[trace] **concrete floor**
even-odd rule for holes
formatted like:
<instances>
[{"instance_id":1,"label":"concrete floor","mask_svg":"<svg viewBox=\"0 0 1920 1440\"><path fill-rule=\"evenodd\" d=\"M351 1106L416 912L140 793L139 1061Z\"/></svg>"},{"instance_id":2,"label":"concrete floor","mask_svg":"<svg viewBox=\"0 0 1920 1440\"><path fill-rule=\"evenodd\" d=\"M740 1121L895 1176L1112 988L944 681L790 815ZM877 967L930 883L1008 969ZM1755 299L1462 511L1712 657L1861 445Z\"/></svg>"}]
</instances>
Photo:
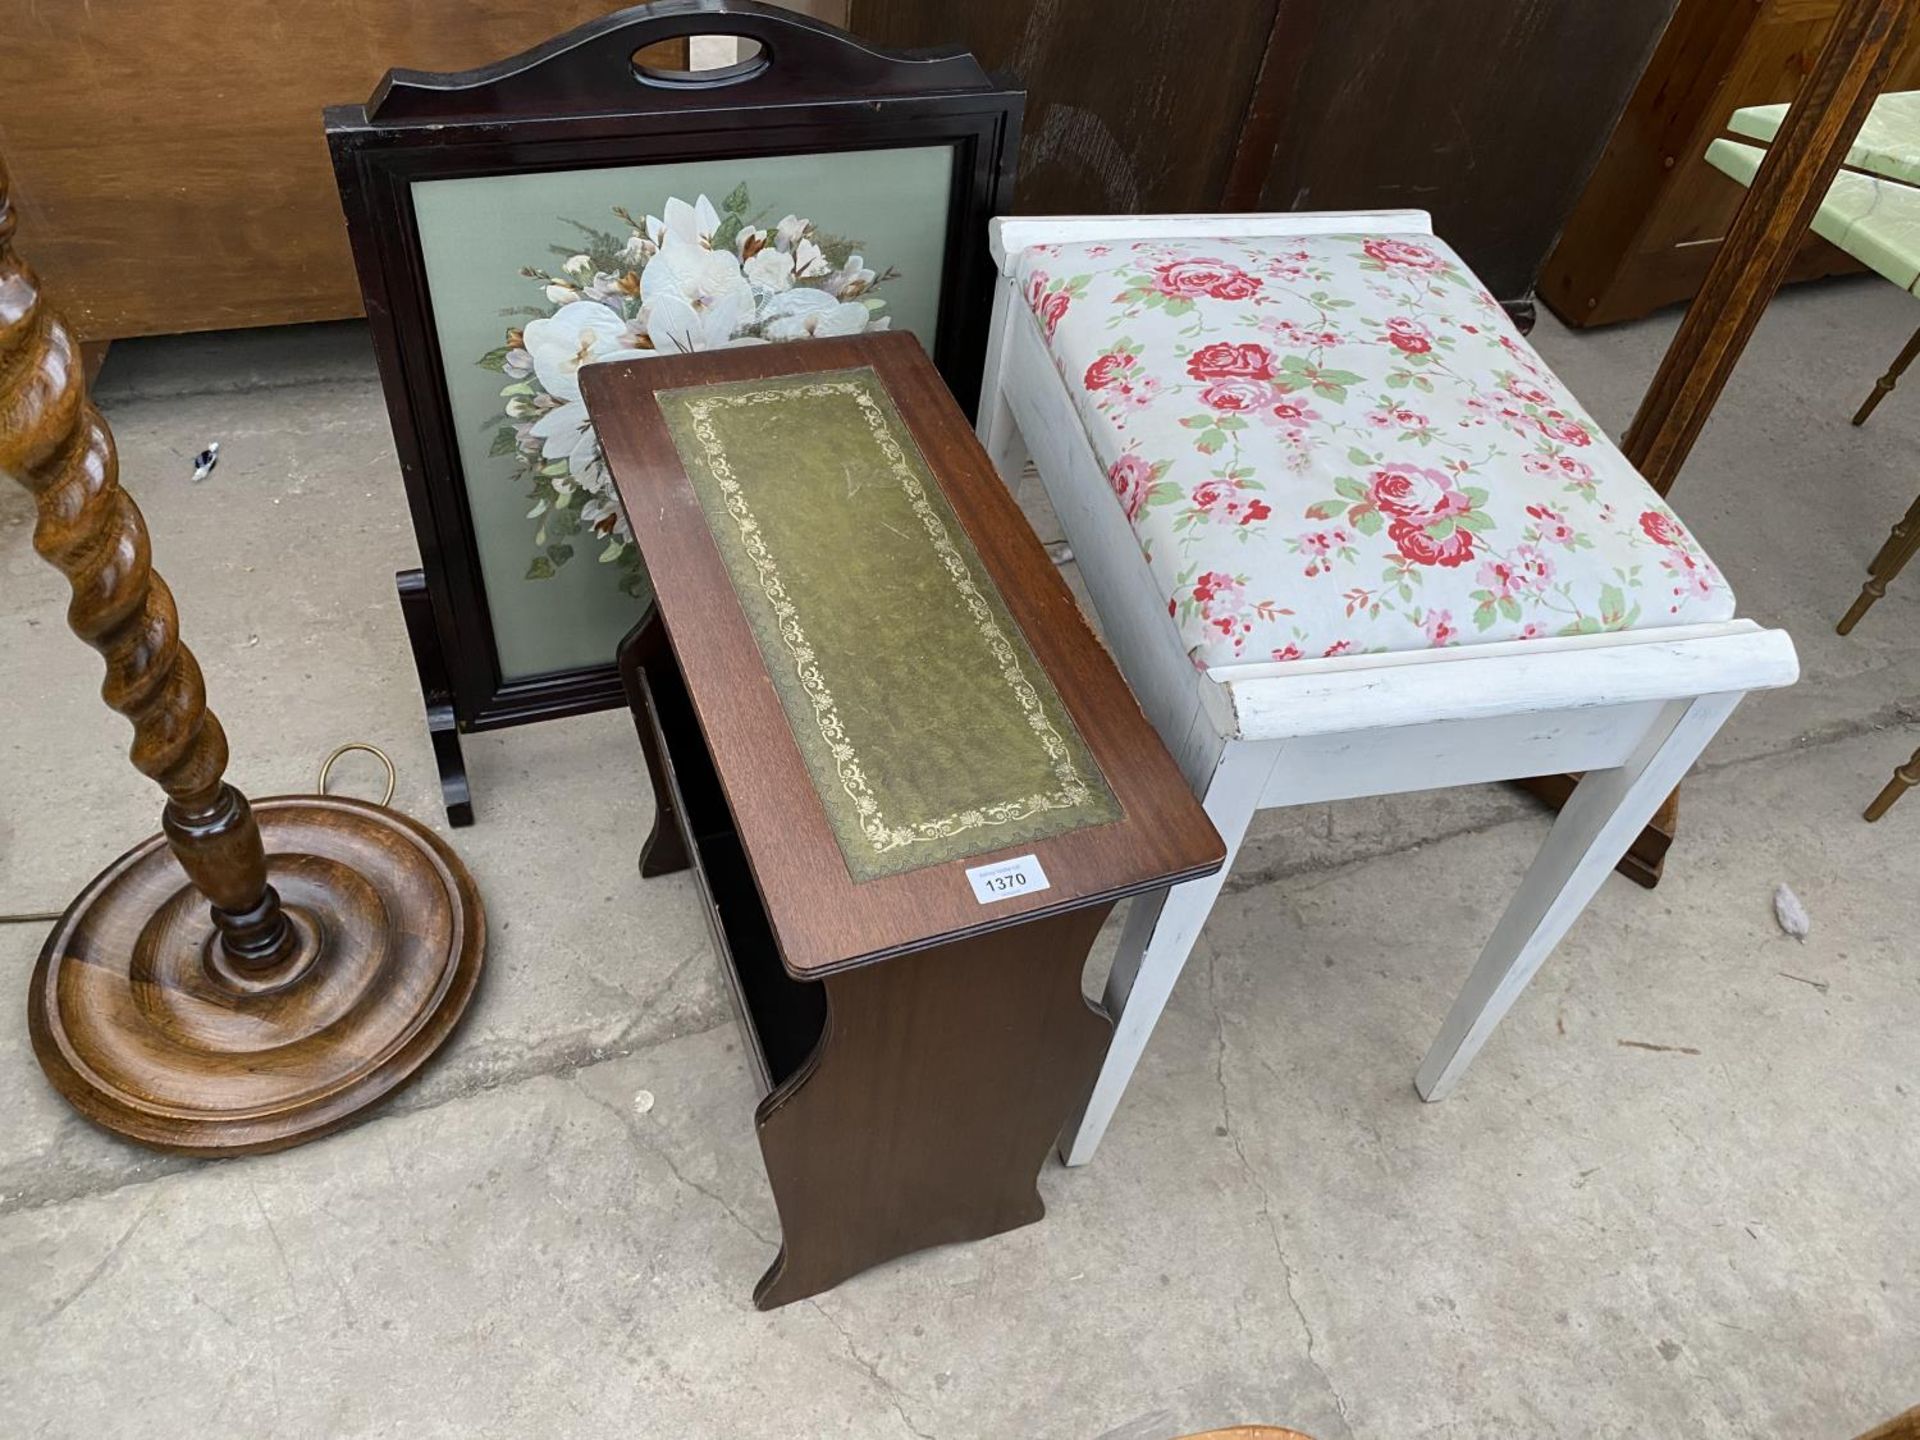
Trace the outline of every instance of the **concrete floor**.
<instances>
[{"instance_id":1,"label":"concrete floor","mask_svg":"<svg viewBox=\"0 0 1920 1440\"><path fill-rule=\"evenodd\" d=\"M778 1231L750 1126L753 1093L686 877L639 884L631 864L652 812L627 718L613 713L468 740L481 823L456 835L493 917L486 976L470 1020L421 1084L359 1128L290 1154L213 1164L153 1158L88 1129L44 1085L17 1009L0 1036L0 1436L914 1436L1153 1440L1232 1421L1282 1422L1321 1437L1850 1436L1920 1398L1920 885L1920 797L1871 828L1857 812L1920 735L1920 573L1908 577L1850 641L1831 635L1872 550L1920 485L1920 395L1897 394L1864 432L1846 416L1920 315L1879 281L1796 290L1771 314L1675 497L1757 618L1794 631L1807 678L1743 707L1686 790L1685 836L1657 893L1612 880L1446 1105L1421 1106L1410 1076L1547 821L1519 795L1493 787L1264 816L1095 1165L1042 1175L1049 1218L1019 1233L908 1259L770 1316L747 1303ZM235 751L232 778L256 796L310 788L318 758L342 739L372 739L400 762L399 806L438 822L434 775L390 575L416 556L363 332L350 326L120 346L99 390ZM98 660L65 633L61 582L32 554L26 496L0 488L0 910L51 910L156 821L157 793L124 766L125 726L97 702ZM1624 424L1673 326L1672 317L1583 337L1543 320L1538 342L1606 424ZM0 926L0 994L22 995L44 927ZM1769 895L1786 879L1815 919L1805 944L1775 929ZM189 484L191 454L218 437L223 458L211 480Z\"/></svg>"}]
</instances>

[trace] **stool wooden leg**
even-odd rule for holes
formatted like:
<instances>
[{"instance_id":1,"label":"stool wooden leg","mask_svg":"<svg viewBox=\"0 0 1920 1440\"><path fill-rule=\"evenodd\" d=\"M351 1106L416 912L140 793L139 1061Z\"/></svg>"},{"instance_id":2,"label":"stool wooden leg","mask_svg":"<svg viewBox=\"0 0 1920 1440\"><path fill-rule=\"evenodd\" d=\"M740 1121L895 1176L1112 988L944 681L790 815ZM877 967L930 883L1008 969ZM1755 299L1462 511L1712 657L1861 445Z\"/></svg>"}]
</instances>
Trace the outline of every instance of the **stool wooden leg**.
<instances>
[{"instance_id":1,"label":"stool wooden leg","mask_svg":"<svg viewBox=\"0 0 1920 1440\"><path fill-rule=\"evenodd\" d=\"M1627 765L1587 773L1571 795L1505 915L1501 918L1417 1074L1415 1086L1425 1100L1439 1101L1452 1090L1494 1029L1549 954L1584 909L1631 842L1678 783L1742 697L1733 693L1672 702Z\"/></svg>"},{"instance_id":2,"label":"stool wooden leg","mask_svg":"<svg viewBox=\"0 0 1920 1440\"><path fill-rule=\"evenodd\" d=\"M1876 559L1868 580L1852 606L1836 627L1839 635L1848 635L1876 602L1885 596L1887 587L1901 572L1920 547L1920 499L1894 529Z\"/></svg>"},{"instance_id":3,"label":"stool wooden leg","mask_svg":"<svg viewBox=\"0 0 1920 1440\"><path fill-rule=\"evenodd\" d=\"M1864 812L1864 819L1869 822L1876 822L1884 816L1907 790L1920 783L1920 749L1916 749L1907 764L1896 769L1893 776Z\"/></svg>"},{"instance_id":4,"label":"stool wooden leg","mask_svg":"<svg viewBox=\"0 0 1920 1440\"><path fill-rule=\"evenodd\" d=\"M1030 457L1026 443L1003 396L996 392L990 400L983 396L983 417L982 438L996 471L1018 500ZM990 403L995 407L992 413L984 413L984 407Z\"/></svg>"},{"instance_id":5,"label":"stool wooden leg","mask_svg":"<svg viewBox=\"0 0 1920 1440\"><path fill-rule=\"evenodd\" d=\"M1677 789L1660 807L1617 864L1620 873L1643 888L1654 889L1660 881L1666 856L1676 832L1680 796ZM1582 777L1575 774L1523 778L1515 783L1557 811L1564 806Z\"/></svg>"},{"instance_id":6,"label":"stool wooden leg","mask_svg":"<svg viewBox=\"0 0 1920 1440\"><path fill-rule=\"evenodd\" d=\"M1089 1099L1063 1131L1059 1158L1068 1166L1086 1165L1097 1149L1190 953L1229 874L1242 839L1275 764L1274 748L1228 741L1203 798L1206 813L1227 844L1227 860L1216 874L1173 887L1159 896L1140 896L1133 902L1106 985L1102 1004L1114 1023L1113 1038Z\"/></svg>"},{"instance_id":7,"label":"stool wooden leg","mask_svg":"<svg viewBox=\"0 0 1920 1440\"><path fill-rule=\"evenodd\" d=\"M1851 423L1855 426L1863 425L1887 394L1893 390L1898 381L1920 352L1920 329L1908 341L1888 371L1876 381L1872 391L1854 416Z\"/></svg>"},{"instance_id":8,"label":"stool wooden leg","mask_svg":"<svg viewBox=\"0 0 1920 1440\"><path fill-rule=\"evenodd\" d=\"M990 327L987 361L984 369L975 430L996 470L1018 502L1030 456L1004 392L1005 357L1015 306L1019 303L1015 286L1003 276L997 287Z\"/></svg>"}]
</instances>

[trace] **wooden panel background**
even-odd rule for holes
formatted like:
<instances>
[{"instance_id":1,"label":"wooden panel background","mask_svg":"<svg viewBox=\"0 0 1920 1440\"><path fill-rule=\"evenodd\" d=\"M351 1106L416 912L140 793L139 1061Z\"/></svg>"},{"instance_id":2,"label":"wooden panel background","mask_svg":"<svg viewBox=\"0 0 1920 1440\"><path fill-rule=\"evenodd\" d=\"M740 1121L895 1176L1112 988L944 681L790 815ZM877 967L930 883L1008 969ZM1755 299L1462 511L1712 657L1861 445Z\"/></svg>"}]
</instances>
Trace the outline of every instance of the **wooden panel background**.
<instances>
[{"instance_id":1,"label":"wooden panel background","mask_svg":"<svg viewBox=\"0 0 1920 1440\"><path fill-rule=\"evenodd\" d=\"M972 0L851 0L848 26L865 39L899 46L964 45L991 71L1005 71L1029 92L1016 195L1016 208L1025 213L1094 213L1216 209L1274 16L1275 0Z\"/></svg>"},{"instance_id":2,"label":"wooden panel background","mask_svg":"<svg viewBox=\"0 0 1920 1440\"><path fill-rule=\"evenodd\" d=\"M1607 0L1600 4L1561 0L1281 0L1261 95L1229 208L1331 209L1410 206L1432 211L1436 232L1454 245L1502 300L1524 300L1673 11L1675 0Z\"/></svg>"},{"instance_id":3,"label":"wooden panel background","mask_svg":"<svg viewBox=\"0 0 1920 1440\"><path fill-rule=\"evenodd\" d=\"M1217 0L789 0L883 45L963 45L1031 91L1016 206L1031 213L1419 205L1434 211L1438 227L1507 301L1524 299L1675 0ZM388 66L450 70L502 58L607 9L607 0L355 0L339 5L294 5L278 0L91 0L91 4L14 4L0 20L0 143L13 167L23 232L52 293L85 339L350 316L360 305L318 121L321 105L364 98Z\"/></svg>"},{"instance_id":4,"label":"wooden panel background","mask_svg":"<svg viewBox=\"0 0 1920 1440\"><path fill-rule=\"evenodd\" d=\"M288 0L13 0L0 8L0 148L11 166L22 251L31 255L51 298L84 340L333 318L360 314L360 299L321 124L323 105L364 101L387 68L463 69L497 61L616 7L607 0L337 0L333 3L292 3ZM836 19L845 0L789 4Z\"/></svg>"},{"instance_id":5,"label":"wooden panel background","mask_svg":"<svg viewBox=\"0 0 1920 1440\"><path fill-rule=\"evenodd\" d=\"M1542 276L1541 298L1569 324L1585 327L1632 319L1694 296L1747 191L1705 163L1704 151L1737 107L1792 100L1813 61L1836 13L1836 0L1683 0L1631 100ZM1856 263L1818 237L1810 236L1789 278L1802 279L1859 268ZM1888 89L1920 86L1920 42L1914 42L1897 62Z\"/></svg>"},{"instance_id":6,"label":"wooden panel background","mask_svg":"<svg viewBox=\"0 0 1920 1440\"><path fill-rule=\"evenodd\" d=\"M1676 0L1609 0L1603 5L1544 0L1109 0L1097 5L1051 0L985 0L963 7L944 0L851 0L850 23L856 32L891 44L965 43L989 66L1006 66L1030 94L1018 202L1029 213L1416 207L1433 210L1437 226L1504 300L1522 302L1671 13Z\"/></svg>"}]
</instances>

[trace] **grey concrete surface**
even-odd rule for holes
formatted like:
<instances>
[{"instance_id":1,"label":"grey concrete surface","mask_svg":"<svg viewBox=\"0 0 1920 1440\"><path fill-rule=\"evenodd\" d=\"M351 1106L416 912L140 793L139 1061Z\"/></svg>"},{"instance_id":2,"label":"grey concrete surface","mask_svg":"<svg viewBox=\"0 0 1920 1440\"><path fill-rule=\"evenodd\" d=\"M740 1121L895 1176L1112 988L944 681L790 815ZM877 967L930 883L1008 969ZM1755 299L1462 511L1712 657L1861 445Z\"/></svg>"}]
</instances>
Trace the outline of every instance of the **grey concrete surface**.
<instances>
[{"instance_id":1,"label":"grey concrete surface","mask_svg":"<svg viewBox=\"0 0 1920 1440\"><path fill-rule=\"evenodd\" d=\"M1411 1073L1547 821L1514 792L1490 787L1265 815L1095 1165L1042 1175L1049 1218L1026 1231L889 1265L812 1303L761 1316L747 1302L779 1231L751 1133L752 1091L685 877L639 884L631 863L652 816L627 720L614 713L468 739L480 824L452 835L483 887L492 921L487 975L471 1018L422 1083L361 1127L287 1155L212 1164L151 1158L76 1121L39 1077L18 1008L0 1042L0 1436L1028 1436L1149 1440L1254 1419L1334 1437L1852 1435L1920 1398L1920 967L1920 798L1869 828L1857 811L1920 736L1920 573L1908 577L1849 641L1830 634L1886 528L1920 488L1920 393L1895 395L1863 432L1846 417L1920 314L1877 281L1796 290L1774 308L1674 498L1757 617L1795 632L1807 680L1744 706L1687 788L1683 841L1658 892L1612 880L1447 1104L1420 1105ZM347 326L120 346L99 390L235 751L234 778L257 796L310 788L319 758L343 739L372 739L400 762L399 806L438 823L436 788L390 577L415 554L363 332ZM156 793L124 766L125 724L98 704L99 661L64 632L62 583L31 553L29 503L0 489L0 912L59 908L96 869L155 826ZM1587 337L1543 321L1538 343L1607 425L1624 424L1672 326L1671 316ZM41 930L0 925L0 994L22 995ZM1808 902L1815 930L1803 944L1778 933L1768 901L1782 879ZM217 437L220 469L192 485L190 456Z\"/></svg>"}]
</instances>

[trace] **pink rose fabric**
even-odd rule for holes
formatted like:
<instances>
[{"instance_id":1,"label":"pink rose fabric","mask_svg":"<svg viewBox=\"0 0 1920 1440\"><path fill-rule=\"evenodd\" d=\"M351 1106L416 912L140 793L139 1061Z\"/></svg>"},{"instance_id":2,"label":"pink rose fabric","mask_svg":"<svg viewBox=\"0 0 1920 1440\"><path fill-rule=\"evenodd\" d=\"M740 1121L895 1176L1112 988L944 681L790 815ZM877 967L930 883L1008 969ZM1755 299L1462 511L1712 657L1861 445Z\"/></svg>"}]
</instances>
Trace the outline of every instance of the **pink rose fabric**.
<instances>
[{"instance_id":1,"label":"pink rose fabric","mask_svg":"<svg viewBox=\"0 0 1920 1440\"><path fill-rule=\"evenodd\" d=\"M1089 390L1104 389L1116 383L1124 373L1127 367L1126 357L1115 353L1108 353L1097 358L1085 371L1083 382L1085 388Z\"/></svg>"},{"instance_id":2,"label":"pink rose fabric","mask_svg":"<svg viewBox=\"0 0 1920 1440\"><path fill-rule=\"evenodd\" d=\"M1192 501L1196 508L1205 511L1211 511L1229 502L1239 491L1230 481L1211 477L1195 486L1192 492Z\"/></svg>"},{"instance_id":3,"label":"pink rose fabric","mask_svg":"<svg viewBox=\"0 0 1920 1440\"><path fill-rule=\"evenodd\" d=\"M1072 300L1084 291L1086 282L1084 276L1055 281L1043 271L1035 270L1026 278L1026 294L1028 303L1041 323L1047 338L1052 339L1060 322L1069 311Z\"/></svg>"},{"instance_id":4,"label":"pink rose fabric","mask_svg":"<svg viewBox=\"0 0 1920 1440\"><path fill-rule=\"evenodd\" d=\"M1272 387L1266 383L1241 377L1222 377L1211 382L1200 393L1200 402L1214 410L1236 413L1256 410L1274 398Z\"/></svg>"},{"instance_id":5,"label":"pink rose fabric","mask_svg":"<svg viewBox=\"0 0 1920 1440\"><path fill-rule=\"evenodd\" d=\"M1454 624L1451 612L1444 610L1430 610L1422 624L1423 631L1431 648L1440 648L1456 643L1460 637L1460 632Z\"/></svg>"},{"instance_id":6,"label":"pink rose fabric","mask_svg":"<svg viewBox=\"0 0 1920 1440\"><path fill-rule=\"evenodd\" d=\"M1425 523L1465 513L1470 503L1453 485L1449 477L1434 469L1401 463L1382 465L1371 475L1367 496L1376 509L1389 516Z\"/></svg>"},{"instance_id":7,"label":"pink rose fabric","mask_svg":"<svg viewBox=\"0 0 1920 1440\"><path fill-rule=\"evenodd\" d=\"M1176 259L1155 268L1154 283L1162 293L1174 298L1191 299L1203 296L1221 300L1246 300L1258 292L1262 282L1235 266L1210 259Z\"/></svg>"},{"instance_id":8,"label":"pink rose fabric","mask_svg":"<svg viewBox=\"0 0 1920 1440\"><path fill-rule=\"evenodd\" d=\"M1643 532L1656 544L1665 547L1671 547L1685 543L1685 532L1674 517L1664 512L1649 510L1638 516L1638 523Z\"/></svg>"},{"instance_id":9,"label":"pink rose fabric","mask_svg":"<svg viewBox=\"0 0 1920 1440\"><path fill-rule=\"evenodd\" d=\"M1139 351L1123 341L1094 358L1087 366L1081 380L1082 387L1095 408L1108 416L1117 429L1125 429L1132 412L1149 407L1160 392L1160 381L1141 365ZM1044 311L1035 311L1041 315L1045 324Z\"/></svg>"},{"instance_id":10,"label":"pink rose fabric","mask_svg":"<svg viewBox=\"0 0 1920 1440\"><path fill-rule=\"evenodd\" d=\"M1154 478L1152 466L1137 455L1123 453L1110 465L1108 473L1109 481L1129 520L1134 520L1146 503Z\"/></svg>"},{"instance_id":11,"label":"pink rose fabric","mask_svg":"<svg viewBox=\"0 0 1920 1440\"><path fill-rule=\"evenodd\" d=\"M1390 317L1386 323L1386 338L1390 344L1408 354L1421 355L1432 353L1433 342L1425 327L1408 317Z\"/></svg>"},{"instance_id":12,"label":"pink rose fabric","mask_svg":"<svg viewBox=\"0 0 1920 1440\"><path fill-rule=\"evenodd\" d=\"M1443 271L1449 268L1448 260L1434 247L1391 237L1370 237L1363 241L1362 248L1366 256L1383 268L1391 269L1396 267L1425 272Z\"/></svg>"},{"instance_id":13,"label":"pink rose fabric","mask_svg":"<svg viewBox=\"0 0 1920 1440\"><path fill-rule=\"evenodd\" d=\"M1017 279L1196 666L1200 669L1721 620L1733 615L1733 595L1696 541L1629 465L1451 249L1432 236L1353 234L1240 240L1147 241L1037 247L1019 256Z\"/></svg>"},{"instance_id":14,"label":"pink rose fabric","mask_svg":"<svg viewBox=\"0 0 1920 1440\"><path fill-rule=\"evenodd\" d=\"M1389 534L1403 559L1413 564L1451 569L1461 566L1474 558L1473 537L1470 531L1457 528L1439 534L1433 529L1410 520L1396 520L1389 528Z\"/></svg>"},{"instance_id":15,"label":"pink rose fabric","mask_svg":"<svg viewBox=\"0 0 1920 1440\"><path fill-rule=\"evenodd\" d=\"M1273 355L1266 347L1254 343L1238 344L1217 342L1198 348L1187 361L1187 372L1192 378L1203 380L1212 380L1227 377L1242 377L1257 380L1267 380L1273 376Z\"/></svg>"}]
</instances>

